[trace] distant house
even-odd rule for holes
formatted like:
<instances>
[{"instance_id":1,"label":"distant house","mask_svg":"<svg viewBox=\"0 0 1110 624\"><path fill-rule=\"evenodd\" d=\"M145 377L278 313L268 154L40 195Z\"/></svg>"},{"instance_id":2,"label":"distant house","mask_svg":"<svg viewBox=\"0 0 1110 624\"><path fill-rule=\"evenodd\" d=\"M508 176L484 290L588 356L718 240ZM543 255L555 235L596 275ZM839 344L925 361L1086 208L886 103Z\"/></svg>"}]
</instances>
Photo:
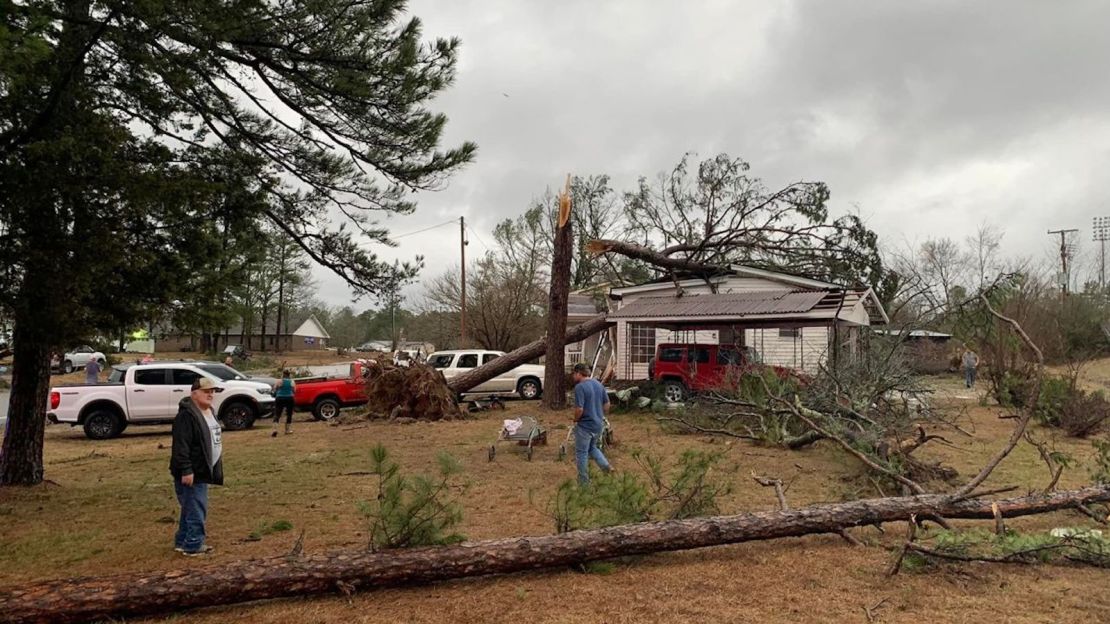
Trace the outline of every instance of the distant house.
<instances>
[{"instance_id":1,"label":"distant house","mask_svg":"<svg viewBox=\"0 0 1110 624\"><path fill-rule=\"evenodd\" d=\"M951 334L928 330L887 330L879 329L872 332L878 335L900 340L904 343L909 360L910 367L917 372L933 374L945 372L954 368L958 354Z\"/></svg>"},{"instance_id":2,"label":"distant house","mask_svg":"<svg viewBox=\"0 0 1110 624\"><path fill-rule=\"evenodd\" d=\"M330 336L315 315L311 315L290 332L279 332L277 328L269 325L264 333L261 325L245 336L241 326L234 326L217 335L214 350L218 351L229 345L240 345L249 350L291 351L327 349ZM162 330L162 334L156 337L156 352L164 352L198 351L201 347L199 336L183 333L170 328Z\"/></svg>"},{"instance_id":3,"label":"distant house","mask_svg":"<svg viewBox=\"0 0 1110 624\"><path fill-rule=\"evenodd\" d=\"M882 306L870 288L854 288L787 274L733 264L725 273L706 279L679 279L677 286L671 279L608 290L610 330L596 342L602 349L583 344L581 359L592 364L598 374L608 368L620 380L647 379L649 364L659 343L736 344L753 348L763 363L812 372L829 358L857 352L861 329L890 322ZM595 315L584 309L567 319L570 327Z\"/></svg>"}]
</instances>

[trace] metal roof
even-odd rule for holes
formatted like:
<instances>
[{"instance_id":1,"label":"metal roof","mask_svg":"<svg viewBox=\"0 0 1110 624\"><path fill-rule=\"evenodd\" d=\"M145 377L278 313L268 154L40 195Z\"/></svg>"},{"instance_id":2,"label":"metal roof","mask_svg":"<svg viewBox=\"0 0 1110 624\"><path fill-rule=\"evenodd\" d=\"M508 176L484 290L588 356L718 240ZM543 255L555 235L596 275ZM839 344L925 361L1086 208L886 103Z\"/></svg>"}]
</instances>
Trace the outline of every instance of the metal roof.
<instances>
[{"instance_id":1,"label":"metal roof","mask_svg":"<svg viewBox=\"0 0 1110 624\"><path fill-rule=\"evenodd\" d=\"M734 317L773 315L809 312L835 293L824 291L786 291L778 290L717 294L687 294L683 296L643 297L634 300L608 315L610 320L629 319L672 318L681 317L685 318Z\"/></svg>"}]
</instances>

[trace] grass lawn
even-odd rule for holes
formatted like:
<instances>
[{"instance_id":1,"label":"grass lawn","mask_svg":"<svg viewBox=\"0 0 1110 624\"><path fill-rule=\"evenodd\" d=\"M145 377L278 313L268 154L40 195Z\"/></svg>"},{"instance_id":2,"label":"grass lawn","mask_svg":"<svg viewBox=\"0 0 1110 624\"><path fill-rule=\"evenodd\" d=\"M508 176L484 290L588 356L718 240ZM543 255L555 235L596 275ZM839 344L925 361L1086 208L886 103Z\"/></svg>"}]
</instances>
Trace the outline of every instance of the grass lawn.
<instances>
[{"instance_id":1,"label":"grass lawn","mask_svg":"<svg viewBox=\"0 0 1110 624\"><path fill-rule=\"evenodd\" d=\"M367 530L355 504L371 495L373 485L367 475L370 448L381 441L407 471L434 471L436 452L446 450L461 460L465 470L463 534L472 539L551 533L554 527L544 508L560 481L573 477L572 462L556 460L569 415L544 412L537 403L511 402L507 413L491 412L468 421L402 425L382 423L333 426L300 419L293 435L271 438L268 425L224 435L226 487L212 489L208 531L216 553L208 559L186 559L171 551L177 511L168 470L169 427L131 428L119 440L88 441L77 427L52 426L47 429L46 476L51 482L37 488L0 490L0 585L37 579L179 568L286 553L303 530L306 552L365 546ZM605 574L556 570L336 597L296 599L196 611L178 618L191 622L504 622L631 622L650 621L867 622L863 608L887 600L875 613L880 622L1033 622L1108 621L1110 571L1070 567L969 564L884 576L891 555L877 545L896 543L904 527L888 524L885 536L871 527L853 532L873 547L853 548L834 536L816 536L649 556L618 562ZM649 414L613 416L618 443L608 454L619 470L635 470L629 451L640 447L673 461L685 448L722 450L735 487L721 508L726 513L774 508L774 495L751 480L751 472L795 479L787 495L792 506L863 495L855 463L828 443L793 452L663 432ZM949 435L956 448L934 446L931 452L968 475L1003 443L1014 421L998 419L999 409L982 407L953 383L943 384L969 412L964 424L975 436ZM549 429L549 443L528 463L515 447L500 445L495 462L487 461L487 447L496 437L503 416L537 414ZM997 470L988 485L1045 486L1047 471L1034 450L1024 444ZM1061 488L1086 483L1091 444L1060 438L1057 448L1074 454L1080 465L1065 473ZM1091 521L1070 512L1011 521L1019 530L1088 525Z\"/></svg>"}]
</instances>

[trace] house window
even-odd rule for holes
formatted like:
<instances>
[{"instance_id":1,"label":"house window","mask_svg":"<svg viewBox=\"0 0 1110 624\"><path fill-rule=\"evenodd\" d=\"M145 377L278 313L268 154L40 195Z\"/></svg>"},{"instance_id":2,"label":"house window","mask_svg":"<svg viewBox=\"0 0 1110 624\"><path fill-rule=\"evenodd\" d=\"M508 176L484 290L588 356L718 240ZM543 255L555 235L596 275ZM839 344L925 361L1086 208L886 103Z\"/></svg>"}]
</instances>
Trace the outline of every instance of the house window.
<instances>
[{"instance_id":1,"label":"house window","mask_svg":"<svg viewBox=\"0 0 1110 624\"><path fill-rule=\"evenodd\" d=\"M633 325L630 332L631 344L630 354L632 363L648 363L650 359L654 357L656 334L656 329L652 327Z\"/></svg>"},{"instance_id":2,"label":"house window","mask_svg":"<svg viewBox=\"0 0 1110 624\"><path fill-rule=\"evenodd\" d=\"M789 338L794 339L800 337L801 333L800 328L781 328L778 330L780 338Z\"/></svg>"}]
</instances>

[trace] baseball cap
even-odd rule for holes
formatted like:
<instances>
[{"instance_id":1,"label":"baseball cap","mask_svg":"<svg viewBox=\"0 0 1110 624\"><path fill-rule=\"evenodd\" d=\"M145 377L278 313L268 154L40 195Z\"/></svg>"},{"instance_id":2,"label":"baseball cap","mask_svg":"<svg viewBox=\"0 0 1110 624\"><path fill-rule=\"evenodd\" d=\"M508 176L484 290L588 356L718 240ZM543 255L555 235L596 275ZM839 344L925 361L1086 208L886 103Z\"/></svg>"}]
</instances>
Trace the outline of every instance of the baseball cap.
<instances>
[{"instance_id":1,"label":"baseball cap","mask_svg":"<svg viewBox=\"0 0 1110 624\"><path fill-rule=\"evenodd\" d=\"M213 390L216 392L221 392L224 390L210 379L206 377L198 377L193 383L191 387L191 391L202 390Z\"/></svg>"}]
</instances>

